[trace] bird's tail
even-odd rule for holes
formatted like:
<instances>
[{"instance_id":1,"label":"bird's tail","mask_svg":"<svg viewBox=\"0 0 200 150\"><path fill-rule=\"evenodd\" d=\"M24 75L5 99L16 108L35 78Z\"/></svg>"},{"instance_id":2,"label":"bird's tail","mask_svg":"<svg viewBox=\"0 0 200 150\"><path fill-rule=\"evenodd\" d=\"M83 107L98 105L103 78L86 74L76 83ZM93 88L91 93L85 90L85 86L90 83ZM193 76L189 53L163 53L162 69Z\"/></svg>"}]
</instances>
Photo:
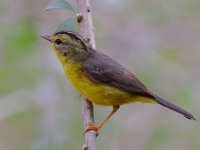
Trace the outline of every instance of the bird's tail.
<instances>
[{"instance_id":1,"label":"bird's tail","mask_svg":"<svg viewBox=\"0 0 200 150\"><path fill-rule=\"evenodd\" d=\"M156 102L161 105L168 108L181 114L185 117L189 119L191 119L196 120L193 115L181 108L175 105L168 101L167 101L156 95L154 95L155 99Z\"/></svg>"}]
</instances>

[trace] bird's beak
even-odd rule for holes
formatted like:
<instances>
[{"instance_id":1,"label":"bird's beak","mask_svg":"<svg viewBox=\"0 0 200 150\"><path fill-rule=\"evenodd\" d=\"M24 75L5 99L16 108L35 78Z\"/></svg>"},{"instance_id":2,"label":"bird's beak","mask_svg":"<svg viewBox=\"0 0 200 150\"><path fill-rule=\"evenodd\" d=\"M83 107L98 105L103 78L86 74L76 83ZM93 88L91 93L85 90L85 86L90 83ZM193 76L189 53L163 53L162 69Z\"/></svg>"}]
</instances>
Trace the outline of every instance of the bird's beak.
<instances>
[{"instance_id":1,"label":"bird's beak","mask_svg":"<svg viewBox=\"0 0 200 150\"><path fill-rule=\"evenodd\" d=\"M41 35L40 37L44 39L50 41L48 42L53 42L53 40L50 35Z\"/></svg>"}]
</instances>

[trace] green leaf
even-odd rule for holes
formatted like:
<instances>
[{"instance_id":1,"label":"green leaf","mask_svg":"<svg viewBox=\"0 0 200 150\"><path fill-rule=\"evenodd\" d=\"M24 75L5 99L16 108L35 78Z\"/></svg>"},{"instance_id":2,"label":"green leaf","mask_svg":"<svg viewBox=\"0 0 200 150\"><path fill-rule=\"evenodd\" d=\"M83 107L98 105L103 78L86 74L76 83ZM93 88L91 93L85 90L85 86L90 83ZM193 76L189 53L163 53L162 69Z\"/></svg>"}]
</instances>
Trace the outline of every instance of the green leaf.
<instances>
[{"instance_id":1,"label":"green leaf","mask_svg":"<svg viewBox=\"0 0 200 150\"><path fill-rule=\"evenodd\" d=\"M55 33L61 31L65 30L72 31L74 32L75 30L75 21L76 21L75 17L72 17L68 19L56 27L55 32Z\"/></svg>"},{"instance_id":2,"label":"green leaf","mask_svg":"<svg viewBox=\"0 0 200 150\"><path fill-rule=\"evenodd\" d=\"M63 9L68 10L74 13L75 13L75 11L73 7L67 2L64 0L56 0L52 2L48 4L48 5L45 9L45 10L54 9Z\"/></svg>"}]
</instances>

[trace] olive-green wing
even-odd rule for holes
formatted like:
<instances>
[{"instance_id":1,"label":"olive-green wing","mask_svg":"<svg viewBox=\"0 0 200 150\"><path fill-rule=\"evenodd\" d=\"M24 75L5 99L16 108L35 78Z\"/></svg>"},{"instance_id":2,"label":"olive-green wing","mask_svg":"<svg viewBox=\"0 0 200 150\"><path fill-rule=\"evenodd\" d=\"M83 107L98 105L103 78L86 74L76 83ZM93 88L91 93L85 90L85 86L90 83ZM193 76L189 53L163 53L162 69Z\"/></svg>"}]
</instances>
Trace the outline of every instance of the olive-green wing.
<instances>
[{"instance_id":1,"label":"olive-green wing","mask_svg":"<svg viewBox=\"0 0 200 150\"><path fill-rule=\"evenodd\" d=\"M131 73L115 61L109 57L101 53L97 52L93 54L84 62L83 67L83 71L87 74L89 78L97 82L100 82L105 84L119 89L124 91L139 95L141 95L149 97L154 98L148 91L146 87Z\"/></svg>"},{"instance_id":2,"label":"olive-green wing","mask_svg":"<svg viewBox=\"0 0 200 150\"><path fill-rule=\"evenodd\" d=\"M83 66L83 70L88 76L88 77L96 82L104 83L105 84L119 89L124 91L129 92L135 95L139 95L148 97L152 98L158 103L161 105L184 115L186 118L195 120L194 116L188 112L177 106L168 101L167 101L156 95L150 92L135 76L115 61L113 60L109 57L101 53L97 52L93 53L95 54L91 54L91 56L84 62Z\"/></svg>"}]
</instances>

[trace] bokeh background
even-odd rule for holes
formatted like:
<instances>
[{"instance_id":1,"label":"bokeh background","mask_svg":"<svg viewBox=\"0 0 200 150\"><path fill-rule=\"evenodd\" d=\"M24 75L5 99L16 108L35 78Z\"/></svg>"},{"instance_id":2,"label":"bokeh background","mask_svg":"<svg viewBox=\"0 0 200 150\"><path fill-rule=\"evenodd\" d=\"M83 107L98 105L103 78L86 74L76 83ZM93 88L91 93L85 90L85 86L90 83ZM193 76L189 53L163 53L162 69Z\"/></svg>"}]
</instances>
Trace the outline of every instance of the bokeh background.
<instances>
[{"instance_id":1,"label":"bokeh background","mask_svg":"<svg viewBox=\"0 0 200 150\"><path fill-rule=\"evenodd\" d=\"M97 49L109 55L138 76L141 81L154 92L193 113L198 121L190 121L178 114L174 112L157 105L150 105L138 103L122 106L118 113L112 117L102 129L97 140L97 145L98 149L112 150L119 150L123 149L128 150L167 150L171 149L178 150L200 150L200 108L200 22L199 18L200 14L200 0L140 0L102 0L100 1L92 1L92 6ZM0 0L0 75L0 150L70 150L81 149L84 142L83 131L83 124L81 114L81 101L79 95L66 78L60 64L48 43L39 37L42 34L53 33L55 27L72 15L69 11L57 10L43 11L44 9L51 0L22 0L14 1ZM95 119L97 124L103 120L107 114L111 111L111 107L107 107L95 106ZM76 8L76 2L71 0L70 3Z\"/></svg>"}]
</instances>

